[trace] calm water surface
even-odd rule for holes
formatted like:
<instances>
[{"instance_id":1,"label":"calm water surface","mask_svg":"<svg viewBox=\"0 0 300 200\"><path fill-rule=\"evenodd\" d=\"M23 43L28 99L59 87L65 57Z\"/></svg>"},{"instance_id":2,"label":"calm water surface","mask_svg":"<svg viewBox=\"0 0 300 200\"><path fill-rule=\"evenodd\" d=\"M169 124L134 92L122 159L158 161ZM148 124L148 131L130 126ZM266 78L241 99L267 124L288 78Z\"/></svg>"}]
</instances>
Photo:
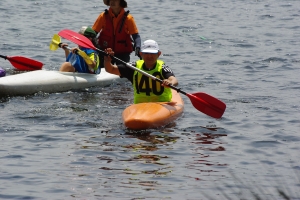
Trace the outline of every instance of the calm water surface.
<instances>
[{"instance_id":1,"label":"calm water surface","mask_svg":"<svg viewBox=\"0 0 300 200\"><path fill-rule=\"evenodd\" d=\"M216 120L205 115L194 108L187 97L183 96L186 104L184 115L173 124L162 129L137 132L126 130L122 123L121 113L132 101L132 90L129 82L117 83L105 88L88 88L83 90L52 94L39 93L35 95L24 97L0 97L0 161L0 199L194 199L286 199L284 194L292 199L300 199L300 169L299 163L300 121L300 110L299 106L300 92L299 70L300 58L300 0L281 1L277 0L263 1L219 0L201 1L156 0L152 1L130 0L128 6L138 25L142 40L151 39L157 40L164 55L162 59L174 70L182 89L188 93L205 92L222 100L227 104L227 109L222 119ZM77 31L82 25L92 25L98 14L106 8L101 1L60 0L48 1L43 0L33 1L0 0L1 39L0 46L1 55L20 55L42 61L46 70L58 70L60 65L64 60L63 50L49 51L49 45L53 34L65 28ZM10 75L16 72L8 61L2 59L0 65Z\"/></svg>"}]
</instances>

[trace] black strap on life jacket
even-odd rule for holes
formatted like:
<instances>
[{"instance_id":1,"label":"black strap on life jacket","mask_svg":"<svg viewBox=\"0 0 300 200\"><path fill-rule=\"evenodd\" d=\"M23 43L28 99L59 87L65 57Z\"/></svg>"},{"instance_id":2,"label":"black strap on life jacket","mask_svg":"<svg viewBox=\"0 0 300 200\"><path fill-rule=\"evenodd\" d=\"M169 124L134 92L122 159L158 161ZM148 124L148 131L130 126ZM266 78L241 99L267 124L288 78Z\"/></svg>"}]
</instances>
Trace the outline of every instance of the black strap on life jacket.
<instances>
[{"instance_id":1,"label":"black strap on life jacket","mask_svg":"<svg viewBox=\"0 0 300 200\"><path fill-rule=\"evenodd\" d=\"M125 12L123 17L122 20L121 25L118 32L120 33L124 25L126 19L130 11L129 10Z\"/></svg>"}]
</instances>

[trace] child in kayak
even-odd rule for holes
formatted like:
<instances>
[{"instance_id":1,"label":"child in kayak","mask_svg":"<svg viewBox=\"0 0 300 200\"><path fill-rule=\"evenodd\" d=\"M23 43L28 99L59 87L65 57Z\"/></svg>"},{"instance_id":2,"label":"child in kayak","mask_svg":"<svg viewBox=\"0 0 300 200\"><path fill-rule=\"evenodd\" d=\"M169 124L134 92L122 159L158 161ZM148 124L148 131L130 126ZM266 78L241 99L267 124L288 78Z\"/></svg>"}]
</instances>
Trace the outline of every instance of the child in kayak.
<instances>
[{"instance_id":1,"label":"child in kayak","mask_svg":"<svg viewBox=\"0 0 300 200\"><path fill-rule=\"evenodd\" d=\"M136 56L140 56L139 55L141 44L141 39L139 34L138 29L133 16L129 12L124 10L127 8L127 0L103 0L103 4L110 7L104 11L100 13L93 25L92 29L99 33L98 40L98 48L102 50L109 48L112 48L116 57L126 62L130 62L130 54L134 51ZM103 68L103 55L100 54L101 68ZM113 59L113 64L120 64L119 60ZM134 45L131 44L134 43Z\"/></svg>"},{"instance_id":2,"label":"child in kayak","mask_svg":"<svg viewBox=\"0 0 300 200\"><path fill-rule=\"evenodd\" d=\"M116 65L111 64L111 56L104 56L104 65L107 72L127 78L133 84L134 94L134 103L151 102L170 102L172 98L172 94L171 89L166 86L170 85L177 86L178 82L173 72L163 61L158 59L161 54L157 43L153 40L146 40L142 45L140 55L143 59L129 64L152 75L162 80L162 85L158 82L153 80L137 71L132 69L128 67L124 64L120 64ZM104 51L110 55L114 55L113 50L109 48Z\"/></svg>"},{"instance_id":3,"label":"child in kayak","mask_svg":"<svg viewBox=\"0 0 300 200\"><path fill-rule=\"evenodd\" d=\"M60 46L64 49L66 58L66 62L64 62L61 66L59 71L68 72L75 72L84 73L99 74L101 70L99 67L99 57L96 51L91 49L82 47L78 47L72 48L72 50L71 51L64 47L68 46L68 45L64 43ZM96 36L96 33L93 29L89 27L84 26L80 29L79 33L83 35L89 39L93 42ZM83 51L78 56L78 51Z\"/></svg>"}]
</instances>

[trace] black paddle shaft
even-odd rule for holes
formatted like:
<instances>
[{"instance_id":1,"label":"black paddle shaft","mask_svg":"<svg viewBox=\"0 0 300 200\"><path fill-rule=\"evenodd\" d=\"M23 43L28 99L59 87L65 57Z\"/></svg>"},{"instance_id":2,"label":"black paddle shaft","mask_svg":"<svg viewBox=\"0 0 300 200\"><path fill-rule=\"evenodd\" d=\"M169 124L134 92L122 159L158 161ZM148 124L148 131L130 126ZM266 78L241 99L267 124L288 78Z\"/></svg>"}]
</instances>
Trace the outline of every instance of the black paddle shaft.
<instances>
[{"instance_id":1,"label":"black paddle shaft","mask_svg":"<svg viewBox=\"0 0 300 200\"><path fill-rule=\"evenodd\" d=\"M105 56L109 56L113 59L115 59L123 63L128 67L139 72L144 75L152 79L161 83L163 83L163 81L152 75L137 68L114 56L110 55L107 53L101 50L97 49L96 49L98 52ZM179 88L176 87L172 85L169 85L167 86L175 90L180 93L185 94L183 95L187 95L187 93L183 91Z\"/></svg>"},{"instance_id":2,"label":"black paddle shaft","mask_svg":"<svg viewBox=\"0 0 300 200\"><path fill-rule=\"evenodd\" d=\"M7 56L0 55L1 58L7 59Z\"/></svg>"}]
</instances>

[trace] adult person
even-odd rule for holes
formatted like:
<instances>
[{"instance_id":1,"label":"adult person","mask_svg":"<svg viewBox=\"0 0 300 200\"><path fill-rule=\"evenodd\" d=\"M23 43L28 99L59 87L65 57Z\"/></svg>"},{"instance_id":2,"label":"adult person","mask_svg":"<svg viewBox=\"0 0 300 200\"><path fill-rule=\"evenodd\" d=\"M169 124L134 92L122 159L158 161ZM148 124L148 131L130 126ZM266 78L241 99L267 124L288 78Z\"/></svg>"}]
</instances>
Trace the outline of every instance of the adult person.
<instances>
[{"instance_id":1,"label":"adult person","mask_svg":"<svg viewBox=\"0 0 300 200\"><path fill-rule=\"evenodd\" d=\"M81 47L76 47L71 49L71 51L64 47L68 46L68 45L64 43L62 44L61 45L62 49L64 49L66 58L66 62L62 63L62 64L59 71L68 72L76 72L85 73L98 74L102 71L101 70L99 66L99 62L100 62L98 54L95 50L87 48ZM96 33L91 27L83 26L79 31L80 34L83 35L93 42L96 37ZM85 58L75 53L79 50L85 52L88 57L89 58Z\"/></svg>"},{"instance_id":2,"label":"adult person","mask_svg":"<svg viewBox=\"0 0 300 200\"><path fill-rule=\"evenodd\" d=\"M137 71L130 68L126 66L126 64L113 65L111 62L111 56L104 56L104 65L107 72L127 78L133 84L134 94L134 103L151 102L170 102L172 97L171 89L166 86L170 85L177 86L178 82L173 72L163 61L158 59L161 54L158 44L153 40L146 40L142 45L140 55L143 59L130 63L130 64L135 67L163 80L162 84L158 82L153 80ZM109 48L105 50L109 55L113 55L115 53Z\"/></svg>"},{"instance_id":3,"label":"adult person","mask_svg":"<svg viewBox=\"0 0 300 200\"><path fill-rule=\"evenodd\" d=\"M126 62L130 62L130 55L134 50L136 56L140 56L139 55L141 44L141 40L136 24L132 15L127 10L126 13L124 8L128 7L126 0L103 0L105 5L109 6L108 11L107 9L99 15L94 24L92 28L97 34L99 33L97 44L98 43L97 47L103 50L109 48L113 49L116 57ZM103 67L103 55L100 54L101 67ZM113 64L120 64L119 60L112 60Z\"/></svg>"}]
</instances>

